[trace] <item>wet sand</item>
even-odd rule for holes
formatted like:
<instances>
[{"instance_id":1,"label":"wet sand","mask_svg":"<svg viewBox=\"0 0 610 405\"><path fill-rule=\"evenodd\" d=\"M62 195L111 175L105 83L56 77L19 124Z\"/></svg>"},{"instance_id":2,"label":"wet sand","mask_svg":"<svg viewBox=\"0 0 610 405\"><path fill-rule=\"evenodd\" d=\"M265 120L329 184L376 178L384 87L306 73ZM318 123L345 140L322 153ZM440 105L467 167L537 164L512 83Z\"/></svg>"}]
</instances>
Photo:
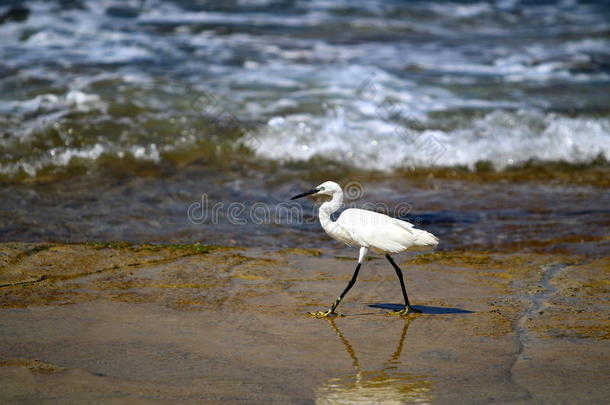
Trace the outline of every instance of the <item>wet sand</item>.
<instances>
[{"instance_id":1,"label":"wet sand","mask_svg":"<svg viewBox=\"0 0 610 405\"><path fill-rule=\"evenodd\" d=\"M411 299L423 313L405 318L386 315L401 303L400 287L389 264L379 257L366 261L357 284L338 309L346 316L330 320L308 318L305 312L326 308L350 279L354 264L349 250L269 250L198 245L134 246L119 244L42 244L2 243L0 249L0 403L132 403L136 404L161 403L295 403L299 404L380 403L603 403L609 398L610 348L609 289L610 259L565 254L464 252L440 252L396 256L404 270Z\"/></svg>"}]
</instances>

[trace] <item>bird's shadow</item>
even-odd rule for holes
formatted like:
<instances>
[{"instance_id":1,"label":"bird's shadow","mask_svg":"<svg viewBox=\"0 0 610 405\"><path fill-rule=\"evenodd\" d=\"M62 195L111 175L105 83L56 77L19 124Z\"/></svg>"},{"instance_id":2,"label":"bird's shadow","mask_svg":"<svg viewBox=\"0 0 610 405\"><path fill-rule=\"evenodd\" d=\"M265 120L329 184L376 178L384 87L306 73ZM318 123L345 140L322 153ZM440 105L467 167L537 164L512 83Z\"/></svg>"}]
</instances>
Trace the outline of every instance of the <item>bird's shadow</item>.
<instances>
[{"instance_id":1,"label":"bird's shadow","mask_svg":"<svg viewBox=\"0 0 610 405\"><path fill-rule=\"evenodd\" d=\"M432 314L436 315L445 314L461 314L472 313L475 311L466 310L458 308L446 307L441 307L421 305L413 305L412 307L418 310L422 311L423 314ZM386 303L380 303L376 304L367 305L371 308L378 308L385 309L393 311L398 311L404 309L404 305L400 304Z\"/></svg>"}]
</instances>

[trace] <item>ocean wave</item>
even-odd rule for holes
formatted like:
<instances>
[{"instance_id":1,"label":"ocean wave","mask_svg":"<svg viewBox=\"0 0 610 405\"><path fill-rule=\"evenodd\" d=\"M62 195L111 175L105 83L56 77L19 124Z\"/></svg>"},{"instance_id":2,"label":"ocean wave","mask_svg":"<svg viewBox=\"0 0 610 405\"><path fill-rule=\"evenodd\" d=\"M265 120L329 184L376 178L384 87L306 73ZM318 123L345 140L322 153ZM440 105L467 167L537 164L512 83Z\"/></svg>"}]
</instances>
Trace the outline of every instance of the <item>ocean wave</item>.
<instances>
[{"instance_id":1,"label":"ocean wave","mask_svg":"<svg viewBox=\"0 0 610 405\"><path fill-rule=\"evenodd\" d=\"M245 145L255 157L276 162L301 161L322 157L373 170L392 170L403 167L473 166L487 160L500 169L530 160L588 162L600 155L609 159L610 40L607 2L581 2L465 1L425 2L321 0L289 2L262 1L218 2L82 0L77 3L28 1L18 18L0 18L0 170L4 176L20 175L37 176L42 172L109 159L128 159L161 166L187 150L187 161L205 160L214 149L226 160L238 159L233 150ZM0 9L0 17L10 6Z\"/></svg>"},{"instance_id":2,"label":"ocean wave","mask_svg":"<svg viewBox=\"0 0 610 405\"><path fill-rule=\"evenodd\" d=\"M491 162L498 170L532 160L545 161L562 161L572 163L587 163L601 156L610 161L610 119L574 118L552 114L524 111L491 111L465 125L448 131L427 129L419 130L406 128L396 123L375 119L356 123L347 117L345 111L336 110L321 118L302 115L272 118L258 134L246 137L245 142L260 157L284 162L291 161L307 161L317 156L365 169L390 170L408 167L428 168L433 167L464 166L472 168L480 161Z\"/></svg>"}]
</instances>

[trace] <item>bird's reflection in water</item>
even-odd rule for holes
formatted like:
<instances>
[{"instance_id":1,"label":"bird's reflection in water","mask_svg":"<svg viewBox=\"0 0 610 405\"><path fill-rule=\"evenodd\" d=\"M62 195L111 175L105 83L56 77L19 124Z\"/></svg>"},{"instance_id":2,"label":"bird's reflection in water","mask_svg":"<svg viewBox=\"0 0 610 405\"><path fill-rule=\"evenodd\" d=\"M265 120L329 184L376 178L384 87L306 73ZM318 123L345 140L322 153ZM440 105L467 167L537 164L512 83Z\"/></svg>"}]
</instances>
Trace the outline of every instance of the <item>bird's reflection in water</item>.
<instances>
[{"instance_id":1,"label":"bird's reflection in water","mask_svg":"<svg viewBox=\"0 0 610 405\"><path fill-rule=\"evenodd\" d=\"M395 351L380 370L367 370L362 367L353 348L332 319L327 320L343 344L352 361L356 371L356 375L330 379L319 387L316 391L316 404L320 405L333 404L408 404L412 403L423 404L432 403L432 383L423 376L399 371L400 359L410 321L405 320L401 335Z\"/></svg>"}]
</instances>

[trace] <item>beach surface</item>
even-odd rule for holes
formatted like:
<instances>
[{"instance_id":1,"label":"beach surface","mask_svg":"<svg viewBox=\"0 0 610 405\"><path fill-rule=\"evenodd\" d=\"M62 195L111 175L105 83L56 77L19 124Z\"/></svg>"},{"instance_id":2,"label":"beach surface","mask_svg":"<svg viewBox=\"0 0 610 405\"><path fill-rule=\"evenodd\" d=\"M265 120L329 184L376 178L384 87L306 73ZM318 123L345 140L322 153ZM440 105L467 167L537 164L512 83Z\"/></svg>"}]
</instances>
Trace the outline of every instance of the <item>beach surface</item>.
<instances>
[{"instance_id":1,"label":"beach surface","mask_svg":"<svg viewBox=\"0 0 610 405\"><path fill-rule=\"evenodd\" d=\"M610 395L607 377L610 372L609 259L558 253L503 253L463 251L404 254L396 257L404 272L411 301L424 313L402 318L387 314L401 307L400 287L391 266L379 256L366 261L357 283L338 308L345 316L330 320L309 318L306 312L326 308L351 278L355 252L344 249L265 249L194 245L133 245L118 243L56 244L3 243L0 248L0 403L72 404L269 403L326 404L357 403L604 403Z\"/></svg>"}]
</instances>

